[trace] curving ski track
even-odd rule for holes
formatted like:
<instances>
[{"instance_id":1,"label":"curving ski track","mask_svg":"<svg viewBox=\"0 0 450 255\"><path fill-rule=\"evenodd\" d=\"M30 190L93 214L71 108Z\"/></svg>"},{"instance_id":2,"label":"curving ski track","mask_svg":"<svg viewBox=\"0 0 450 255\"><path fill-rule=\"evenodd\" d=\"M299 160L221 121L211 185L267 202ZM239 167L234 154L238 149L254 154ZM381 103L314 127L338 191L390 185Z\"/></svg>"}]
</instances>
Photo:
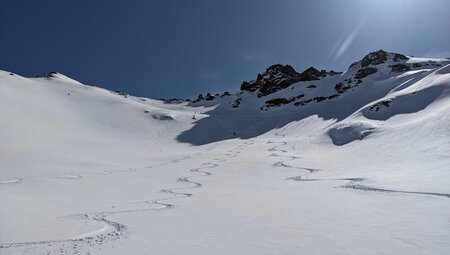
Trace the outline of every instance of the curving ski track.
<instances>
[{"instance_id":1,"label":"curving ski track","mask_svg":"<svg viewBox=\"0 0 450 255\"><path fill-rule=\"evenodd\" d=\"M169 201L181 198L194 196L192 195L194 194L186 192L182 192L183 190L201 188L202 184L191 179L194 178L210 176L213 173L203 170L214 168L220 166L215 163L208 162L203 164L205 166L195 168L188 170L191 172L197 173L197 175L180 177L177 180L178 182L189 185L184 187L180 187L168 188L160 190L161 193L171 194L171 197L147 201L142 202L158 206L157 210L170 209L175 207L175 205L167 201ZM223 155L229 158L234 157L241 153L241 150L245 149L248 146L253 144L253 142L247 141L242 144L237 146L234 148L227 151L228 152ZM225 162L227 158L221 157L215 157L211 161Z\"/></svg>"},{"instance_id":2,"label":"curving ski track","mask_svg":"<svg viewBox=\"0 0 450 255\"><path fill-rule=\"evenodd\" d=\"M69 243L73 244L77 243L86 243L91 245L96 244L100 244L105 241L109 241L118 239L126 230L126 226L117 222L111 221L106 219L107 215L106 213L96 213L92 214L84 214L72 215L68 217L81 220L90 220L98 222L103 224L104 226L102 229L88 233L80 235L76 237L64 239L59 239L40 241L23 242L9 243L0 244L0 249L7 248L12 248L28 246L39 245L45 245L50 246L54 244L65 243Z\"/></svg>"},{"instance_id":3,"label":"curving ski track","mask_svg":"<svg viewBox=\"0 0 450 255\"><path fill-rule=\"evenodd\" d=\"M274 164L274 166L290 168L307 171L303 174L287 178L287 180L302 181L349 181L349 183L338 187L345 188L366 191L379 192L394 193L435 196L450 198L450 194L444 193L427 192L411 191L398 190L382 188L373 187L367 186L361 183L367 180L366 178L355 177L345 178L330 178L320 179L308 178L307 176L312 174L312 173L320 171L320 169L307 168L294 166L287 164L285 159L284 161L279 161ZM268 151L272 152L276 152L287 153L287 150L280 149L278 148L287 145L287 142L283 141L277 141L271 140L266 143L270 144L279 143L279 144L275 146L268 149ZM302 157L294 156L286 156L273 153L269 156L280 157L285 157L289 158L287 161L291 161ZM285 138L284 134L275 133L276 136L280 136L281 138Z\"/></svg>"},{"instance_id":4,"label":"curving ski track","mask_svg":"<svg viewBox=\"0 0 450 255\"><path fill-rule=\"evenodd\" d=\"M183 197L189 197L193 195L192 193L182 192L178 191L180 190L193 189L202 187L202 184L198 182L192 181L191 178L193 178L212 175L211 173L200 169L214 168L220 165L212 163L207 163L208 167L202 167L196 168L189 170L192 172L198 173L198 175L181 177L176 181L189 185L184 187L168 188L161 190L160 192L169 194L174 195L171 197L160 199L150 201L146 201L150 204L161 206L162 207L158 209L166 209L173 208L176 206L173 204L165 202Z\"/></svg>"},{"instance_id":5,"label":"curving ski track","mask_svg":"<svg viewBox=\"0 0 450 255\"><path fill-rule=\"evenodd\" d=\"M142 202L157 206L157 208L147 208L132 210L108 211L89 213L76 214L67 216L67 219L77 220L94 221L104 224L101 229L79 235L71 238L36 241L24 242L6 243L0 244L0 249L39 246L44 246L53 247L53 245L61 244L61 247L57 247L60 253L67 253L66 246L71 248L70 249L73 254L79 254L78 246L86 245L100 245L104 242L117 240L126 233L128 229L126 225L113 221L107 219L108 216L116 214L133 213L150 211L175 208L174 204L167 202L176 199L193 196L193 193L181 192L181 190L200 188L202 184L191 179L195 178L208 176L212 173L205 170L220 166L217 164L208 162L199 167L190 169L190 172L197 174L177 178L178 182L188 185L184 187L167 188L160 191L162 193L172 194L171 197ZM83 175L110 175L116 172L109 171L91 173L89 172L74 172L67 176L51 177L49 178L68 179L81 179ZM235 157L247 146L254 143L245 142L229 151L230 152L223 156L229 157ZM157 165L149 167L145 167L146 169L166 165L172 163L178 163L193 156L184 156L184 157ZM24 177L16 177L10 180L0 181L0 184L15 184L22 181ZM136 169L130 168L129 170L119 171L117 173L129 172L130 173L136 172ZM211 160L223 162L227 159L223 157L219 157Z\"/></svg>"}]
</instances>

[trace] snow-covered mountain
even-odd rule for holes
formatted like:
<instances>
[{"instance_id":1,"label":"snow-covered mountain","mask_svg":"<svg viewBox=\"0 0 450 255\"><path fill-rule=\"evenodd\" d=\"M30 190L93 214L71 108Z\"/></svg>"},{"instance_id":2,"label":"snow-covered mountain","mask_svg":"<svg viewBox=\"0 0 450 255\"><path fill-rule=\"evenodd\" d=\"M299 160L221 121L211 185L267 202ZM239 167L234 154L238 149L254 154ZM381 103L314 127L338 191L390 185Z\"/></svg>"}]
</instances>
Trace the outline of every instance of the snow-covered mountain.
<instances>
[{"instance_id":1,"label":"snow-covered mountain","mask_svg":"<svg viewBox=\"0 0 450 255\"><path fill-rule=\"evenodd\" d=\"M367 55L343 72L320 70L312 67L300 73L288 65L271 65L253 81L243 82L238 92L202 96L191 102L180 100L157 100L137 97L82 84L55 71L33 79L0 70L0 254L239 254L445 254L449 251L450 145L450 60L412 57L380 50Z\"/></svg>"},{"instance_id":2,"label":"snow-covered mountain","mask_svg":"<svg viewBox=\"0 0 450 255\"><path fill-rule=\"evenodd\" d=\"M209 112L210 117L197 121L195 127L186 131L178 137L178 141L201 144L237 137L244 138L250 138L264 133L275 128L280 128L293 121L297 121L315 115L326 120L334 119L339 123L345 119L357 114L363 111L365 119L385 120L397 114L418 112L441 98L445 98L448 88L442 84L427 84L441 74L448 74L450 59L437 59L415 58L396 53L389 53L381 50L367 55L359 61L352 64L345 73L339 73L334 71L318 70L312 67L300 73L296 72L291 66L273 65L264 72L258 75L256 80L242 83L240 92L230 96L218 95L214 96L210 95L201 100L201 95L191 106L211 106L218 105L214 110ZM351 138L340 131L338 135L333 131L331 135L335 144L343 144L353 140L355 134L350 134ZM208 135L203 132L214 125L216 132ZM359 130L365 134L370 133Z\"/></svg>"}]
</instances>

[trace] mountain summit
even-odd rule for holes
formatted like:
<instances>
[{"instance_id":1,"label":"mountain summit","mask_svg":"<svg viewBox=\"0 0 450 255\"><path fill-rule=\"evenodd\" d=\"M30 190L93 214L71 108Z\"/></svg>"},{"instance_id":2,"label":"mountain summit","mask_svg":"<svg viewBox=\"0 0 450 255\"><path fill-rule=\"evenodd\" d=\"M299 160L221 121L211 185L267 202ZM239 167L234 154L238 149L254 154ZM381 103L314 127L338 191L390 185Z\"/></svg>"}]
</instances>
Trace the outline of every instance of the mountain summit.
<instances>
[{"instance_id":1,"label":"mountain summit","mask_svg":"<svg viewBox=\"0 0 450 255\"><path fill-rule=\"evenodd\" d=\"M339 73L333 71L327 72L325 70L319 71L313 67L311 67L301 73L296 72L294 68L289 65L285 65L277 64L269 67L262 74L258 74L257 79L253 81L248 82L244 81L241 86L241 90L253 92L258 91L258 97L266 96L300 81L305 81L318 80L327 76L328 75L335 75Z\"/></svg>"},{"instance_id":2,"label":"mountain summit","mask_svg":"<svg viewBox=\"0 0 450 255\"><path fill-rule=\"evenodd\" d=\"M434 75L435 71L440 68L439 73L446 72L450 59L418 58L379 50L368 54L358 61L353 63L345 72L325 71L311 67L300 73L290 66L281 64L273 65L257 76L256 80L248 82L244 81L239 92L226 96L214 97L207 100L197 100L191 105L196 106L218 106L210 112L210 117L199 121L192 129L185 132L178 137L180 141L205 143L213 141L217 138L200 135L207 126L225 122L234 127L224 138L231 139L236 134L243 138L252 137L256 134L262 134L272 129L281 127L292 121L303 119L313 115L317 115L325 119L334 119L341 121L358 112L363 112L366 117L374 119L387 119L400 113L413 112L419 111L442 95L430 92L435 90L433 86L417 89L413 85L426 78ZM358 131L354 137L361 139L373 131L370 127L370 131ZM333 136L335 144L344 144L353 140L345 138L345 142ZM420 97L423 103L414 103ZM409 107L404 107L407 100ZM192 139L192 137L202 137L199 139Z\"/></svg>"}]
</instances>

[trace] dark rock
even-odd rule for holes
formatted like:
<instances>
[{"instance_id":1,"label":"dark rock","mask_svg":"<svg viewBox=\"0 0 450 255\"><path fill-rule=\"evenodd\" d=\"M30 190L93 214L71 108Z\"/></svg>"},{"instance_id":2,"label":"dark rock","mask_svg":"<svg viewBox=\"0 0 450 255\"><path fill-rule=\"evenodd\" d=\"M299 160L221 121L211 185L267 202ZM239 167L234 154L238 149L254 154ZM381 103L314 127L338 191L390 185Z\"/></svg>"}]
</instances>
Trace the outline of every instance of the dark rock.
<instances>
[{"instance_id":1,"label":"dark rock","mask_svg":"<svg viewBox=\"0 0 450 255\"><path fill-rule=\"evenodd\" d=\"M238 108L242 99L240 98L238 98L232 102L231 107L234 108Z\"/></svg>"},{"instance_id":2,"label":"dark rock","mask_svg":"<svg viewBox=\"0 0 450 255\"><path fill-rule=\"evenodd\" d=\"M294 106L301 106L306 105L301 101L297 102L296 103L295 101Z\"/></svg>"},{"instance_id":3,"label":"dark rock","mask_svg":"<svg viewBox=\"0 0 450 255\"><path fill-rule=\"evenodd\" d=\"M228 96L230 96L230 93L228 91L224 91L226 92L222 93L223 94L219 96L222 98Z\"/></svg>"},{"instance_id":4,"label":"dark rock","mask_svg":"<svg viewBox=\"0 0 450 255\"><path fill-rule=\"evenodd\" d=\"M390 100L383 100L385 101L381 101L373 105L368 109L371 111L377 111L384 107L384 108L388 108L391 104L392 101Z\"/></svg>"},{"instance_id":5,"label":"dark rock","mask_svg":"<svg viewBox=\"0 0 450 255\"><path fill-rule=\"evenodd\" d=\"M278 106L286 104L288 104L293 101L283 98L273 98L275 99L271 99L265 102L265 104L267 107Z\"/></svg>"},{"instance_id":6,"label":"dark rock","mask_svg":"<svg viewBox=\"0 0 450 255\"><path fill-rule=\"evenodd\" d=\"M391 72L397 72L395 73L403 72L411 70L410 67L404 64L397 64L389 66L390 68L391 66Z\"/></svg>"},{"instance_id":7,"label":"dark rock","mask_svg":"<svg viewBox=\"0 0 450 255\"><path fill-rule=\"evenodd\" d=\"M438 67L442 65L442 64L435 61L430 60L425 63L423 63L423 65L428 66L434 67Z\"/></svg>"},{"instance_id":8,"label":"dark rock","mask_svg":"<svg viewBox=\"0 0 450 255\"><path fill-rule=\"evenodd\" d=\"M339 84L338 82L335 86L335 89L337 93L343 93L347 90L351 88L351 85L344 85L341 81Z\"/></svg>"},{"instance_id":9,"label":"dark rock","mask_svg":"<svg viewBox=\"0 0 450 255\"><path fill-rule=\"evenodd\" d=\"M304 97L306 95L302 94L301 94L296 96L295 95L294 99L299 99Z\"/></svg>"},{"instance_id":10,"label":"dark rock","mask_svg":"<svg viewBox=\"0 0 450 255\"><path fill-rule=\"evenodd\" d=\"M408 60L409 58L404 55L398 53L394 53L393 60L395 62L397 62L401 60Z\"/></svg>"},{"instance_id":11,"label":"dark rock","mask_svg":"<svg viewBox=\"0 0 450 255\"><path fill-rule=\"evenodd\" d=\"M308 69L301 73L296 72L294 68L289 65L276 64L271 66L267 68L265 72L257 75L257 80L249 82L245 81L241 84L241 90L249 91L254 92L259 90L258 97L265 96L273 93L279 90L286 88L295 83L301 81L305 81L318 80L328 75L334 75L339 73L332 71L328 73L324 70L320 71L312 67Z\"/></svg>"},{"instance_id":12,"label":"dark rock","mask_svg":"<svg viewBox=\"0 0 450 255\"><path fill-rule=\"evenodd\" d=\"M299 75L299 81L307 81L318 80L321 78L326 76L326 74L327 74L325 70L319 71L313 67L311 67L307 69Z\"/></svg>"},{"instance_id":13,"label":"dark rock","mask_svg":"<svg viewBox=\"0 0 450 255\"><path fill-rule=\"evenodd\" d=\"M305 96L304 94L300 94L300 95L295 96L288 99L284 98L277 98L271 99L265 102L265 105L262 107L260 108L262 109L275 106L279 106L291 103L292 102Z\"/></svg>"},{"instance_id":14,"label":"dark rock","mask_svg":"<svg viewBox=\"0 0 450 255\"><path fill-rule=\"evenodd\" d=\"M299 81L305 81L318 80L327 76L327 75L331 76L339 74L343 73L341 72L336 72L332 70L328 72L326 70L322 70L320 71L314 68L315 67L310 67L299 75Z\"/></svg>"},{"instance_id":15,"label":"dark rock","mask_svg":"<svg viewBox=\"0 0 450 255\"><path fill-rule=\"evenodd\" d=\"M316 88L318 86L314 85L310 85L305 88Z\"/></svg>"},{"instance_id":16,"label":"dark rock","mask_svg":"<svg viewBox=\"0 0 450 255\"><path fill-rule=\"evenodd\" d=\"M192 102L194 103L199 102L205 99L203 95L201 94L199 94L197 98L198 99L193 100Z\"/></svg>"},{"instance_id":17,"label":"dark rock","mask_svg":"<svg viewBox=\"0 0 450 255\"><path fill-rule=\"evenodd\" d=\"M211 93L207 93L206 97L205 98L206 101L211 101L215 99L215 95L214 97Z\"/></svg>"},{"instance_id":18,"label":"dark rock","mask_svg":"<svg viewBox=\"0 0 450 255\"><path fill-rule=\"evenodd\" d=\"M290 86L290 85L299 81L299 74L289 65L284 65L276 64L278 65L273 65L268 68L263 74L259 74L255 83L259 90L258 97L264 96L285 88Z\"/></svg>"},{"instance_id":19,"label":"dark rock","mask_svg":"<svg viewBox=\"0 0 450 255\"><path fill-rule=\"evenodd\" d=\"M337 74L342 74L342 72L337 72L332 70L327 73L329 76L339 75Z\"/></svg>"},{"instance_id":20,"label":"dark rock","mask_svg":"<svg viewBox=\"0 0 450 255\"><path fill-rule=\"evenodd\" d=\"M174 118L172 116L164 114L154 114L152 115L153 119L160 120L174 120Z\"/></svg>"},{"instance_id":21,"label":"dark rock","mask_svg":"<svg viewBox=\"0 0 450 255\"><path fill-rule=\"evenodd\" d=\"M53 71L52 72L46 73L40 75L36 75L36 78L55 78L58 73L59 72Z\"/></svg>"},{"instance_id":22,"label":"dark rock","mask_svg":"<svg viewBox=\"0 0 450 255\"><path fill-rule=\"evenodd\" d=\"M409 59L407 56L397 53L389 53L383 50L379 50L379 51L372 52L368 54L361 60L357 62L352 63L349 68L350 69L360 64L362 68L364 68L373 65L377 65L385 63L388 59L388 56L393 56L391 61L396 62L405 61Z\"/></svg>"},{"instance_id":23,"label":"dark rock","mask_svg":"<svg viewBox=\"0 0 450 255\"><path fill-rule=\"evenodd\" d=\"M116 91L118 90L114 91L119 95L124 97L125 98L129 97L128 96L128 94L124 92L120 91Z\"/></svg>"},{"instance_id":24,"label":"dark rock","mask_svg":"<svg viewBox=\"0 0 450 255\"><path fill-rule=\"evenodd\" d=\"M339 96L339 94L335 94L327 97L329 98L327 99L332 99L340 97Z\"/></svg>"},{"instance_id":25,"label":"dark rock","mask_svg":"<svg viewBox=\"0 0 450 255\"><path fill-rule=\"evenodd\" d=\"M291 66L287 65L276 64L271 66L262 74L258 74L257 79L251 82L244 81L241 86L241 90L245 90L247 91L254 92L259 89L261 91L257 96L262 96L267 95L279 90L287 87L296 82L297 82L299 73L296 72Z\"/></svg>"},{"instance_id":26,"label":"dark rock","mask_svg":"<svg viewBox=\"0 0 450 255\"><path fill-rule=\"evenodd\" d=\"M327 98L328 97L318 96L320 97L316 97L312 99L316 101L316 102L320 102L326 100Z\"/></svg>"},{"instance_id":27,"label":"dark rock","mask_svg":"<svg viewBox=\"0 0 450 255\"><path fill-rule=\"evenodd\" d=\"M361 67L366 67L370 65L378 65L386 62L387 60L387 52L383 51L384 50L380 50L378 51L369 53L369 54L364 57L361 61Z\"/></svg>"},{"instance_id":28,"label":"dark rock","mask_svg":"<svg viewBox=\"0 0 450 255\"><path fill-rule=\"evenodd\" d=\"M180 99L176 98L172 98L170 99L159 99L162 101L166 104L179 104L185 102L189 102L192 100L186 99ZM146 101L145 99L141 98L142 101Z\"/></svg>"},{"instance_id":29,"label":"dark rock","mask_svg":"<svg viewBox=\"0 0 450 255\"><path fill-rule=\"evenodd\" d=\"M288 65L275 64L275 65L270 66L266 71L265 73L275 72L284 74L285 75L290 77L294 77L298 75L298 73L292 66ZM264 75L260 75L260 77L258 78L260 78Z\"/></svg>"},{"instance_id":30,"label":"dark rock","mask_svg":"<svg viewBox=\"0 0 450 255\"><path fill-rule=\"evenodd\" d=\"M257 83L256 82L250 83L246 81L244 81L241 85L240 89L243 90L249 91L252 92L256 91L259 87Z\"/></svg>"},{"instance_id":31,"label":"dark rock","mask_svg":"<svg viewBox=\"0 0 450 255\"><path fill-rule=\"evenodd\" d=\"M369 68L365 68L358 70L354 76L357 79L361 79L366 77L377 72L377 70L376 68L368 67Z\"/></svg>"}]
</instances>

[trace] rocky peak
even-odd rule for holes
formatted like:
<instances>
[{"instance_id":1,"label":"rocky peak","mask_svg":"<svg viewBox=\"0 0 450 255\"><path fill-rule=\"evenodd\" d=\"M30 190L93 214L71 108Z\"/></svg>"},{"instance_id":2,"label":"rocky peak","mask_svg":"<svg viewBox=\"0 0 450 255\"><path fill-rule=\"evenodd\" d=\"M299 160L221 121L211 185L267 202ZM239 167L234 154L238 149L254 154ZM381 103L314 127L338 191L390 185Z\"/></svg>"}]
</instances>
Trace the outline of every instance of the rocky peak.
<instances>
[{"instance_id":1,"label":"rocky peak","mask_svg":"<svg viewBox=\"0 0 450 255\"><path fill-rule=\"evenodd\" d=\"M326 70L322 70L320 71L313 67L311 67L307 69L299 75L299 81L305 81L318 80L327 76L327 75L332 76L340 73L332 70L328 72Z\"/></svg>"},{"instance_id":2,"label":"rocky peak","mask_svg":"<svg viewBox=\"0 0 450 255\"><path fill-rule=\"evenodd\" d=\"M263 96L274 92L281 89L285 88L298 81L299 73L295 71L293 67L289 65L276 64L271 66L267 68L265 72L257 75L257 80L249 82L244 81L241 86L241 90L245 90L253 92L259 90L258 96Z\"/></svg>"},{"instance_id":3,"label":"rocky peak","mask_svg":"<svg viewBox=\"0 0 450 255\"><path fill-rule=\"evenodd\" d=\"M282 75L286 76L293 77L297 76L299 73L297 73L295 69L291 66L289 65L275 64L266 69L266 71L262 74L263 76L267 75L271 75L273 76L278 75Z\"/></svg>"},{"instance_id":4,"label":"rocky peak","mask_svg":"<svg viewBox=\"0 0 450 255\"><path fill-rule=\"evenodd\" d=\"M258 90L258 97L264 96L285 88L297 82L302 81L307 81L318 80L328 75L334 75L340 73L333 71L328 72L324 70L320 71L313 67L308 68L304 72L298 73L291 65L285 65L277 64L271 66L263 73L258 75L256 80L250 82L244 81L241 86L241 90L245 90L247 91L254 92Z\"/></svg>"},{"instance_id":5,"label":"rocky peak","mask_svg":"<svg viewBox=\"0 0 450 255\"><path fill-rule=\"evenodd\" d=\"M365 56L361 61L361 65L362 67L366 67L370 65L378 65L386 62L387 60L387 52L383 50L379 50L379 51L372 52Z\"/></svg>"},{"instance_id":6,"label":"rocky peak","mask_svg":"<svg viewBox=\"0 0 450 255\"><path fill-rule=\"evenodd\" d=\"M409 59L407 56L397 53L392 53L393 55L393 60L394 62L405 61Z\"/></svg>"},{"instance_id":7,"label":"rocky peak","mask_svg":"<svg viewBox=\"0 0 450 255\"><path fill-rule=\"evenodd\" d=\"M407 56L397 53L393 53L387 52L383 50L372 52L363 57L360 61L355 62L350 65L349 69L357 68L355 74L355 78L360 79L367 77L367 76L377 72L377 65L388 63L391 68L391 72L402 72L410 70L410 67L405 63L409 59Z\"/></svg>"},{"instance_id":8,"label":"rocky peak","mask_svg":"<svg viewBox=\"0 0 450 255\"><path fill-rule=\"evenodd\" d=\"M405 61L409 59L407 56L397 53L393 53L387 52L383 50L377 50L379 51L372 52L363 57L364 58L359 61L351 64L350 68L357 65L358 64L360 64L362 68L383 64L389 61L396 62L400 62Z\"/></svg>"}]
</instances>

